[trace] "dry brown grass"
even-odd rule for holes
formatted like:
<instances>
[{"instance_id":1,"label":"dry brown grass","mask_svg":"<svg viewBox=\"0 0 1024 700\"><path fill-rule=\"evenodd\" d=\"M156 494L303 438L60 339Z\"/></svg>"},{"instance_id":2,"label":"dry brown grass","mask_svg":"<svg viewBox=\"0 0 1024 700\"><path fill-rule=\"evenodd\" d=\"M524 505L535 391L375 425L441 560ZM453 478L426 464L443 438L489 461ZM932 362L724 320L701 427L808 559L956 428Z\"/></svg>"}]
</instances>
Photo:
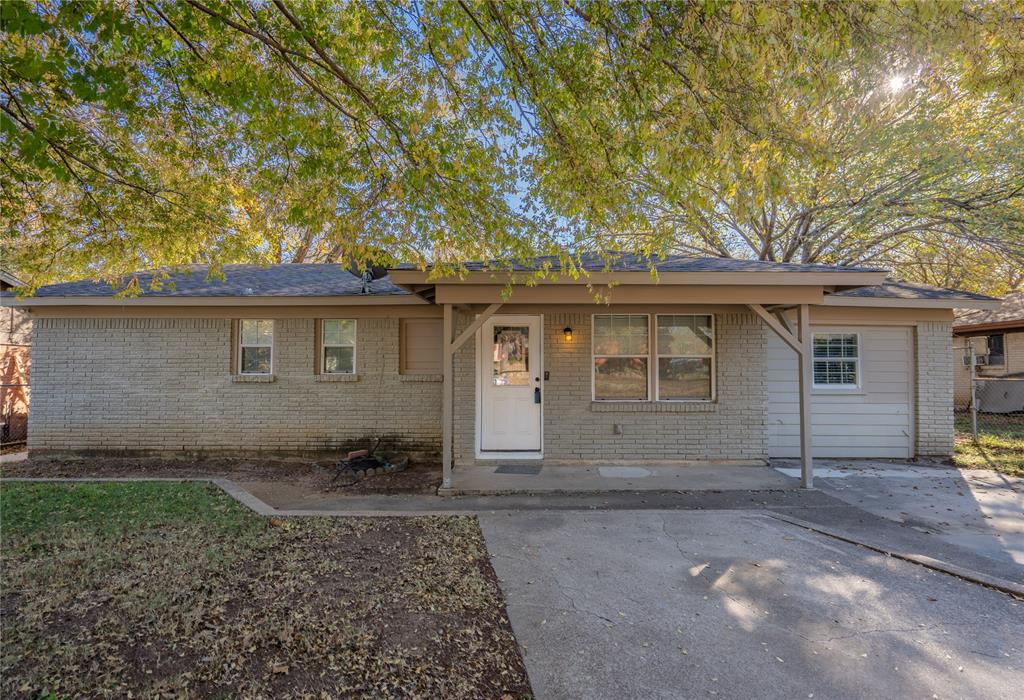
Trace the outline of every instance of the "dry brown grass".
<instances>
[{"instance_id":1,"label":"dry brown grass","mask_svg":"<svg viewBox=\"0 0 1024 700\"><path fill-rule=\"evenodd\" d=\"M247 511L213 487L199 484L151 483L119 484L5 484L1 488L3 540L0 605L4 633L0 663L0 693L5 697L75 696L310 697L519 697L529 694L529 685L477 523L474 518L454 517L267 520Z\"/></svg>"}]
</instances>

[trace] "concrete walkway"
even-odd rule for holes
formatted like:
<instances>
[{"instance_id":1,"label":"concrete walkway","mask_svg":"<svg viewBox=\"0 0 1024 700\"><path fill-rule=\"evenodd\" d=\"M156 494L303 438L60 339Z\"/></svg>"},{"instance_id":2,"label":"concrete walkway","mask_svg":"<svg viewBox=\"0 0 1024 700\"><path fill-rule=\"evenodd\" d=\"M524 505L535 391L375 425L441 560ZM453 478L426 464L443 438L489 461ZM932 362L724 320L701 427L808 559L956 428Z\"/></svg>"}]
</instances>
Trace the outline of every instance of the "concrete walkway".
<instances>
[{"instance_id":1,"label":"concrete walkway","mask_svg":"<svg viewBox=\"0 0 1024 700\"><path fill-rule=\"evenodd\" d=\"M521 462L507 465L458 467L452 471L452 486L445 494L560 493L582 493L628 491L727 490L744 491L794 488L792 481L770 467L733 463L709 464L705 462L688 466L668 465L633 465L555 466Z\"/></svg>"},{"instance_id":2,"label":"concrete walkway","mask_svg":"<svg viewBox=\"0 0 1024 700\"><path fill-rule=\"evenodd\" d=\"M722 491L614 492L599 494L562 494L442 497L429 495L383 496L347 496L320 492L299 494L279 482L236 483L226 478L191 479L210 481L259 515L284 517L339 516L381 517L388 516L476 514L505 511L643 511L647 510L758 511L820 533L984 585L1024 597L1024 568L1011 561L994 559L844 503L819 490ZM7 478L2 481L183 481L179 478Z\"/></svg>"},{"instance_id":3,"label":"concrete walkway","mask_svg":"<svg viewBox=\"0 0 1024 700\"><path fill-rule=\"evenodd\" d=\"M656 511L553 512L480 513L481 525L507 600L510 620L522 648L533 688L539 698L673 698L688 697L827 698L962 697L1017 698L1024 681L1024 606L1009 596L801 529L759 513Z\"/></svg>"}]
</instances>

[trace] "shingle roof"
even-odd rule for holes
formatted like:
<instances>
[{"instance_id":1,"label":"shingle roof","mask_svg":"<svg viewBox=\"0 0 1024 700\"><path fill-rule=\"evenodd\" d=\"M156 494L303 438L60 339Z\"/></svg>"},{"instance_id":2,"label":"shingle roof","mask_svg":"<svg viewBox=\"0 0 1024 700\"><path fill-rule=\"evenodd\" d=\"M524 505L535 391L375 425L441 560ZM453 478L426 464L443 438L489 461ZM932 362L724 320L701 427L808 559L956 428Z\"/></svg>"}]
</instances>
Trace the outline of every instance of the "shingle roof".
<instances>
[{"instance_id":1,"label":"shingle roof","mask_svg":"<svg viewBox=\"0 0 1024 700\"><path fill-rule=\"evenodd\" d=\"M888 279L881 285L869 287L860 287L837 292L831 296L862 298L894 299L919 300L919 299L976 301L996 301L991 297L975 293L937 287L924 284L899 281Z\"/></svg>"},{"instance_id":2,"label":"shingle roof","mask_svg":"<svg viewBox=\"0 0 1024 700\"><path fill-rule=\"evenodd\" d=\"M657 255L646 256L629 253L610 253L605 257L595 252L581 253L576 261L577 266L589 272L648 272L652 266L660 272L746 272L750 271L807 272L874 272L885 271L876 268L773 262L727 258L715 258L674 255L661 256ZM529 261L508 263L504 261L474 261L463 263L468 271L505 271L526 272L544 269L546 265L553 271L561 271L558 256L541 256ZM413 264L401 264L392 269L408 270L417 269Z\"/></svg>"},{"instance_id":3,"label":"shingle roof","mask_svg":"<svg viewBox=\"0 0 1024 700\"><path fill-rule=\"evenodd\" d=\"M1024 291L1010 293L1003 297L1001 307L992 310L972 309L965 309L956 311L954 325L958 328L965 326L1000 323L1000 324L1018 321L1024 327Z\"/></svg>"},{"instance_id":4,"label":"shingle roof","mask_svg":"<svg viewBox=\"0 0 1024 700\"><path fill-rule=\"evenodd\" d=\"M22 284L21 280L3 268L0 268L0 288L6 289L9 287L14 287L21 286Z\"/></svg>"},{"instance_id":5,"label":"shingle roof","mask_svg":"<svg viewBox=\"0 0 1024 700\"><path fill-rule=\"evenodd\" d=\"M152 279L161 275L163 270L139 272L127 277L116 290L121 291L132 277L137 277L144 297L216 297L261 296L307 297L364 295L362 279L337 264L283 264L270 266L248 265L222 265L224 279L208 278L209 267L205 265L193 265L166 271L169 277L161 279L162 289L150 290L148 286ZM113 296L115 289L105 282L88 280L42 286L36 293L36 297L72 297ZM410 295L409 292L393 284L386 277L369 282L366 296Z\"/></svg>"}]
</instances>

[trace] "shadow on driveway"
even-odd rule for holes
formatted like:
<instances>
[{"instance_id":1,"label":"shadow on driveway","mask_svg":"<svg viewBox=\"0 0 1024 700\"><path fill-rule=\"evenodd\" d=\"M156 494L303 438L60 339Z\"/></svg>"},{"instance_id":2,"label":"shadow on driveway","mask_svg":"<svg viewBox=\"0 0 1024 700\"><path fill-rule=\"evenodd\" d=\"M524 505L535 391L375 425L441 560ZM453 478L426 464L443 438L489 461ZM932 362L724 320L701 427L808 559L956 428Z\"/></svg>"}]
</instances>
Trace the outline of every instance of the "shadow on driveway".
<instances>
[{"instance_id":1,"label":"shadow on driveway","mask_svg":"<svg viewBox=\"0 0 1024 700\"><path fill-rule=\"evenodd\" d=\"M479 514L492 561L506 595L511 622L522 647L535 693L542 698L669 698L706 696L791 698L950 697L1017 698L1024 681L1024 632L1021 602L995 591L831 539L753 512L638 511L556 512L538 510Z\"/></svg>"},{"instance_id":2,"label":"shadow on driveway","mask_svg":"<svg viewBox=\"0 0 1024 700\"><path fill-rule=\"evenodd\" d=\"M1024 571L1024 479L1007 476L991 470L969 470L895 463L821 460L816 468L816 486L824 492L861 509L892 521L903 523L917 531L1001 562L1015 565ZM778 461L779 471L788 475L792 472L785 462Z\"/></svg>"}]
</instances>

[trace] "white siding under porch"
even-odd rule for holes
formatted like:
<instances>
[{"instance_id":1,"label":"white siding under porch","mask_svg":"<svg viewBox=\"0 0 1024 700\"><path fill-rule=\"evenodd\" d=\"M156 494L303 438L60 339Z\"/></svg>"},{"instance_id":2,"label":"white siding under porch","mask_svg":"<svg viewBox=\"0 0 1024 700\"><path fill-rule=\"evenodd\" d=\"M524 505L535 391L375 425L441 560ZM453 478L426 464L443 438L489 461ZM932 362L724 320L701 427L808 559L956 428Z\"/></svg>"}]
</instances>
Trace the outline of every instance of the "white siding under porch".
<instances>
[{"instance_id":1,"label":"white siding under porch","mask_svg":"<svg viewBox=\"0 0 1024 700\"><path fill-rule=\"evenodd\" d=\"M812 388L812 442L814 457L853 458L908 458L914 456L913 383L913 328L900 326L812 326L812 332L855 332L859 334L860 369L860 386L854 389L832 388ZM771 457L799 457L799 397L796 354L773 333L769 338L768 361L768 399L769 453Z\"/></svg>"}]
</instances>

